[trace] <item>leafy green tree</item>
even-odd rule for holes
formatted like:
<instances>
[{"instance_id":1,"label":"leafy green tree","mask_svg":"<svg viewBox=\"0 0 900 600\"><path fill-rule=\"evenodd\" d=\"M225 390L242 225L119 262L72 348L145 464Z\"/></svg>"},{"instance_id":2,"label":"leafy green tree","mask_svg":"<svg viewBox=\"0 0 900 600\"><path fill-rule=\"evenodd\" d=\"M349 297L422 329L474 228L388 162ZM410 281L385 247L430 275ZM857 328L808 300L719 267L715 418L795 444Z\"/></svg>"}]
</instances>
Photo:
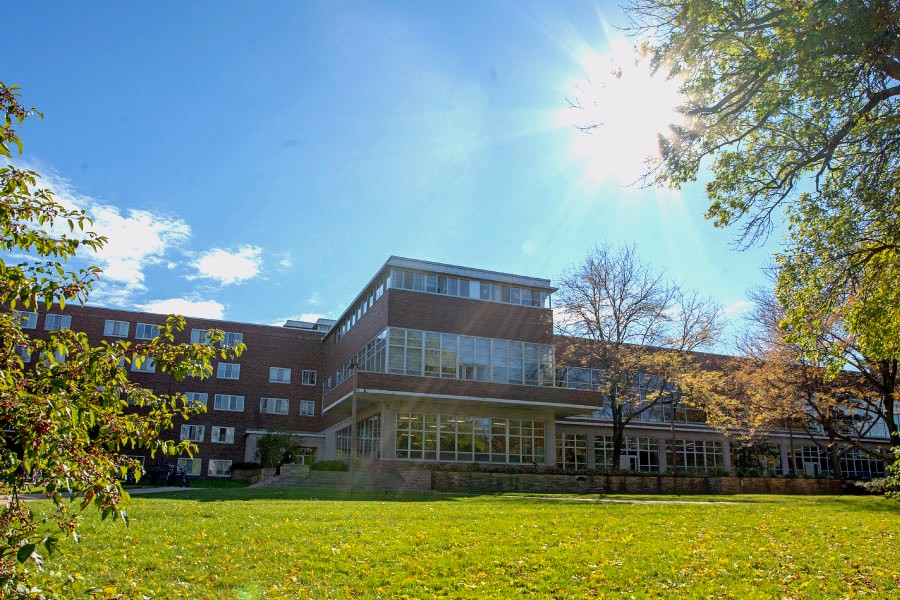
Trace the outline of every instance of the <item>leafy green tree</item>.
<instances>
[{"instance_id":1,"label":"leafy green tree","mask_svg":"<svg viewBox=\"0 0 900 600\"><path fill-rule=\"evenodd\" d=\"M185 326L182 317L169 316L158 337L146 343L105 342L93 346L84 334L66 330L52 332L45 338L32 338L23 327L17 308L35 310L41 302L46 306L86 300L92 283L102 274L95 266L67 272L65 265L80 248L100 249L106 240L84 229L92 224L85 212L66 209L55 201L50 191L39 188L39 174L10 165L0 168L0 390L0 495L6 499L0 510L0 597L28 598L65 595L65 590L42 590L29 586L29 572L69 534L77 540L76 528L79 512L96 505L104 518L127 518L121 505L129 499L121 484L129 470L139 471L139 465L122 454L138 449L151 453L173 454L196 449L191 444L164 439L175 417L187 418L203 408L190 405L182 394L156 394L129 381L126 364L153 359L157 370L179 380L189 375L204 377L211 373L211 360L240 354L244 347L218 349L212 345L175 344L175 334ZM5 116L0 132L0 153L10 159L10 147L23 148L15 129L36 112L22 107L15 87L0 83L0 108ZM37 488L52 501L53 510L46 514L33 511L22 499L22 493ZM213 331L210 340L219 342L223 333ZM36 356L37 360L26 365L24 355Z\"/></svg>"},{"instance_id":2,"label":"leafy green tree","mask_svg":"<svg viewBox=\"0 0 900 600\"><path fill-rule=\"evenodd\" d=\"M852 362L837 339L827 346L821 343L829 329L844 331L843 339L851 338L875 384L883 391L883 409L890 415L893 443L899 441L893 410L900 341L900 154L900 4L895 0L633 0L626 8L655 67L678 79L685 96L684 120L659 140L661 152L649 175L652 181L678 186L708 169L712 176L705 188L710 202L707 216L718 226L737 226L741 246L750 244L768 235L773 225L787 215L787 248L776 257L779 265L777 295L785 310L783 324L791 339L813 360L827 362L832 375Z\"/></svg>"},{"instance_id":3,"label":"leafy green tree","mask_svg":"<svg viewBox=\"0 0 900 600\"><path fill-rule=\"evenodd\" d=\"M299 456L302 445L302 439L289 433L270 433L259 437L257 444L257 456L262 467L276 467L284 461L285 457L288 453L296 458Z\"/></svg>"}]
</instances>

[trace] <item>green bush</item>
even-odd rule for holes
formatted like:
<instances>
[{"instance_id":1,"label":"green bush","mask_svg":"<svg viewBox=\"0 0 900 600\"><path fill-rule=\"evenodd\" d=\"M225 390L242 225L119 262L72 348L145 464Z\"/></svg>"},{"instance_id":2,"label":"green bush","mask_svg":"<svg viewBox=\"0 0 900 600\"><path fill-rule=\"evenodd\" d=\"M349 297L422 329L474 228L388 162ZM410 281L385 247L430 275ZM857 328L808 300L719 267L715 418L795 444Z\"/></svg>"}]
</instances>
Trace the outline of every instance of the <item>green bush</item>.
<instances>
[{"instance_id":1,"label":"green bush","mask_svg":"<svg viewBox=\"0 0 900 600\"><path fill-rule=\"evenodd\" d=\"M286 453L289 453L296 457L300 451L302 439L287 433L270 433L260 437L257 443L257 457L262 466L269 468L276 467L281 464Z\"/></svg>"},{"instance_id":2,"label":"green bush","mask_svg":"<svg viewBox=\"0 0 900 600\"><path fill-rule=\"evenodd\" d=\"M899 446L892 449L895 459L893 463L887 467L888 475L885 480L885 495L888 497L900 500L900 446Z\"/></svg>"},{"instance_id":3,"label":"green bush","mask_svg":"<svg viewBox=\"0 0 900 600\"><path fill-rule=\"evenodd\" d=\"M263 466L258 462L234 462L231 466L231 471L238 470L248 470L259 469Z\"/></svg>"},{"instance_id":4,"label":"green bush","mask_svg":"<svg viewBox=\"0 0 900 600\"><path fill-rule=\"evenodd\" d=\"M325 461L314 462L310 466L310 470L321 471L347 471L348 467L347 464L340 460L329 460Z\"/></svg>"}]
</instances>

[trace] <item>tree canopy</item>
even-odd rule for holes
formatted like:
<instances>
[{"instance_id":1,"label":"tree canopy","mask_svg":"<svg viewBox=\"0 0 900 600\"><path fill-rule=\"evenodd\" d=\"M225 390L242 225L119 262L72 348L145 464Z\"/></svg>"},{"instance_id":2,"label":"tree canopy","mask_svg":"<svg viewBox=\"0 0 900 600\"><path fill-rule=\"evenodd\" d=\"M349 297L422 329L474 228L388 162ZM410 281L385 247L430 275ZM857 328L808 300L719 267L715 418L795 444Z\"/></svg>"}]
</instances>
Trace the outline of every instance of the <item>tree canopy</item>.
<instances>
[{"instance_id":1,"label":"tree canopy","mask_svg":"<svg viewBox=\"0 0 900 600\"><path fill-rule=\"evenodd\" d=\"M836 373L855 356L895 377L900 350L900 142L900 3L895 0L633 0L626 9L655 67L678 79L685 97L684 121L660 138L660 153L649 174L651 181L676 186L710 173L706 189L710 204L706 214L718 226L736 226L739 245L746 246L767 237L775 223L787 218L786 246L776 257L778 268L777 297L784 310L781 324L802 355ZM848 342L858 353L847 354Z\"/></svg>"},{"instance_id":2,"label":"tree canopy","mask_svg":"<svg viewBox=\"0 0 900 600\"><path fill-rule=\"evenodd\" d=\"M721 332L721 309L712 301L684 291L642 262L633 246L615 248L601 245L595 248L560 281L555 303L560 315L557 326L561 333L572 336L557 358L569 364L602 370L602 379L590 384L601 393L600 409L606 412L612 420L613 468L618 468L624 444L624 430L633 419L652 410L666 407L671 417L675 402L696 387L710 385L705 380L716 374L702 369L697 356L690 353L714 345Z\"/></svg>"},{"instance_id":3,"label":"tree canopy","mask_svg":"<svg viewBox=\"0 0 900 600\"><path fill-rule=\"evenodd\" d=\"M105 517L126 517L121 505L129 498L121 485L130 469L140 474L138 463L124 454L138 451L167 454L196 450L191 444L165 438L175 416L185 418L203 409L188 402L181 393L157 394L128 380L128 363L153 360L158 371L178 380L188 376L208 377L214 357L228 358L243 350L243 346L221 349L211 344L178 344L175 340L185 321L180 317L169 317L158 337L146 343L106 342L95 345L85 335L67 329L49 332L46 337L33 337L23 327L23 316L16 309L31 311L86 299L92 284L102 273L95 266L68 272L65 264L82 248L100 249L106 241L86 229L92 224L85 212L63 208L48 190L39 188L39 174L10 165L0 168L0 411L0 495L7 499L0 509L0 597L53 597L56 592L32 588L28 583L29 566L38 563L57 546L61 534L75 537L78 513L95 505ZM22 143L15 129L36 112L23 108L15 87L0 83L0 110L5 116L0 132L0 154L11 158L10 148L21 150ZM43 516L22 502L22 493L37 488L51 500L54 510ZM221 341L222 332L212 331L209 342Z\"/></svg>"}]
</instances>

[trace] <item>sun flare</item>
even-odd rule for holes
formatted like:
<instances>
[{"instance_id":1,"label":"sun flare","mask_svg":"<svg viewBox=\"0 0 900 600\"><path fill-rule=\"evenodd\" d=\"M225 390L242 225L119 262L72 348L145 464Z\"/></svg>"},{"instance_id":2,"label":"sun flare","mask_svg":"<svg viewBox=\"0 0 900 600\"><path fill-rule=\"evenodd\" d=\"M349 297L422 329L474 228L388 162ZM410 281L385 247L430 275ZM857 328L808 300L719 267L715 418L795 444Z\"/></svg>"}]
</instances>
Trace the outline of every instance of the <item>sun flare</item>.
<instances>
[{"instance_id":1,"label":"sun flare","mask_svg":"<svg viewBox=\"0 0 900 600\"><path fill-rule=\"evenodd\" d=\"M638 181L645 170L647 158L658 153L658 135L669 133L671 124L682 122L682 116L676 109L683 101L677 81L659 72L653 74L648 59L638 55L630 41L625 39L610 40L609 50L604 55L586 51L579 59L585 77L573 84L570 99L572 105L564 110L561 118L564 123L575 128L571 150L575 158L586 165L581 183L596 186L608 179L615 179L626 185Z\"/></svg>"}]
</instances>

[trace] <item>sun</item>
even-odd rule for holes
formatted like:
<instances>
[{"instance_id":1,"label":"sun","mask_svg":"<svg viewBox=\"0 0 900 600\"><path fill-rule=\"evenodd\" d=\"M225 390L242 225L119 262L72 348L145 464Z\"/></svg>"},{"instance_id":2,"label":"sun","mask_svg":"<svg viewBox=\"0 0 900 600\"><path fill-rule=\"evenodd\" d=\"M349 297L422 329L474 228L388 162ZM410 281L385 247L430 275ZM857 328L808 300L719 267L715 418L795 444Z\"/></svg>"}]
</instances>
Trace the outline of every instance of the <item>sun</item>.
<instances>
[{"instance_id":1,"label":"sun","mask_svg":"<svg viewBox=\"0 0 900 600\"><path fill-rule=\"evenodd\" d=\"M573 128L573 138L570 150L574 158L585 165L582 184L597 186L607 179L615 179L624 184L630 184L639 181L646 170L648 157L658 155L659 135L666 135L671 131L670 126L683 121L683 115L676 110L685 100L679 92L679 81L667 77L661 72L653 73L648 59L639 55L630 40L619 38L610 40L608 51L602 54L586 51L579 58L584 77L571 85L570 105L560 115L561 121Z\"/></svg>"}]
</instances>

